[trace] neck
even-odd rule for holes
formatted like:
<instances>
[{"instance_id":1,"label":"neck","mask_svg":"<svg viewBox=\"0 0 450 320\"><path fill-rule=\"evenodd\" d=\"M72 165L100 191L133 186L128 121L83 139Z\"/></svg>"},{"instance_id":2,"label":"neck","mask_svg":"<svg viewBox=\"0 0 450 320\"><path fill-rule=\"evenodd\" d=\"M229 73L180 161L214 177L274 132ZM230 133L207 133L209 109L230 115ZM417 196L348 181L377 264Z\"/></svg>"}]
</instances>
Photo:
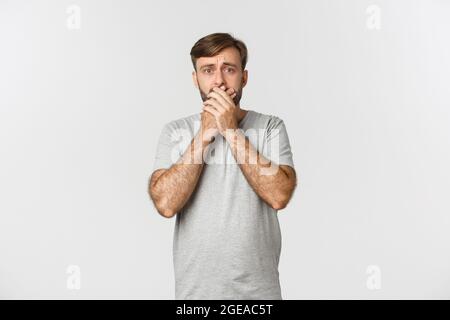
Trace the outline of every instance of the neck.
<instances>
[{"instance_id":1,"label":"neck","mask_svg":"<svg viewBox=\"0 0 450 320\"><path fill-rule=\"evenodd\" d=\"M241 109L239 105L236 106L238 110L237 115L237 121L240 122L246 115L248 111L248 110Z\"/></svg>"}]
</instances>

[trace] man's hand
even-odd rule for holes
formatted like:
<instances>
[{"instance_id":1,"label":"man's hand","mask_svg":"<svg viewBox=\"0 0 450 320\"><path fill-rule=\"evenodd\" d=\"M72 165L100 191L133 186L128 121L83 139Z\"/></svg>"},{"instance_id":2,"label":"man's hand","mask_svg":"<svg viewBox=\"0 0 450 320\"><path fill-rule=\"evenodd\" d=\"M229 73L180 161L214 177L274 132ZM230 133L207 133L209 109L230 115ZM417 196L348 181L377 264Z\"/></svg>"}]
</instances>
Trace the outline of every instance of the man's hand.
<instances>
[{"instance_id":1,"label":"man's hand","mask_svg":"<svg viewBox=\"0 0 450 320\"><path fill-rule=\"evenodd\" d=\"M217 122L215 116L204 108L201 113L202 133L202 140L210 142L212 138L216 136L220 131L217 126ZM236 94L233 88L229 88L229 89L225 91L225 85L219 88L214 88L215 90L219 90L231 99L233 99L236 95ZM216 92L211 92L208 96L211 94ZM205 102L204 105L205 107Z\"/></svg>"},{"instance_id":2,"label":"man's hand","mask_svg":"<svg viewBox=\"0 0 450 320\"><path fill-rule=\"evenodd\" d=\"M233 99L236 94L233 88L231 88L225 91L223 85L221 88L215 87L212 92L207 95L209 99L205 101L203 109L207 114L211 115L215 118L216 126L221 135L225 136L227 129L231 129L235 130L238 126L237 119L237 109Z\"/></svg>"},{"instance_id":3,"label":"man's hand","mask_svg":"<svg viewBox=\"0 0 450 320\"><path fill-rule=\"evenodd\" d=\"M210 114L202 110L201 115L201 127L202 141L207 141L208 143L211 142L212 138L216 136L219 132L217 128L215 118Z\"/></svg>"}]
</instances>

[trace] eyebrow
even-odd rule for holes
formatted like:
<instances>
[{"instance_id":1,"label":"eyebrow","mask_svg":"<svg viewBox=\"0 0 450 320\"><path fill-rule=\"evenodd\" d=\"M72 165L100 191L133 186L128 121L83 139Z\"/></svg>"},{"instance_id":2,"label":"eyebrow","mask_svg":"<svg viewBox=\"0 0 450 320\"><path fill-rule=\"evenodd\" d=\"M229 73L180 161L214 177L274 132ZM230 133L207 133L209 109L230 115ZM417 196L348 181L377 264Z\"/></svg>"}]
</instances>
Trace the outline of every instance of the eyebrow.
<instances>
[{"instance_id":1,"label":"eyebrow","mask_svg":"<svg viewBox=\"0 0 450 320\"><path fill-rule=\"evenodd\" d=\"M237 68L237 65L233 64L234 63L224 62L223 65L231 66L235 68ZM213 64L206 64L208 65L204 65L199 68L202 69L208 67L214 67L217 65Z\"/></svg>"}]
</instances>

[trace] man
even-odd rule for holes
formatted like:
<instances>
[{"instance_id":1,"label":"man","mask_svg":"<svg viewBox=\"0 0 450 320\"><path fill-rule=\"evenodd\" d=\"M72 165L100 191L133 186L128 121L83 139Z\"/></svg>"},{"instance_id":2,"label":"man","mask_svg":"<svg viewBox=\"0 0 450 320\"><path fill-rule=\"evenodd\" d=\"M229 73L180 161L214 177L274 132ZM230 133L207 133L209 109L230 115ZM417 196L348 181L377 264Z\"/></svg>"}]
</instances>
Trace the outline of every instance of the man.
<instances>
[{"instance_id":1,"label":"man","mask_svg":"<svg viewBox=\"0 0 450 320\"><path fill-rule=\"evenodd\" d=\"M153 173L149 182L149 194L158 212L163 216L169 218L176 215L173 245L173 253L175 276L175 299L282 299L279 279L278 266L281 249L281 237L277 212L287 206L296 186L296 176L288 137L284 123L280 118L240 108L240 101L243 89L247 82L248 72L245 68L247 61L247 48L243 42L226 33L215 33L199 39L191 50L191 59L194 67L193 80L203 101L202 112L169 122L164 127L159 139Z\"/></svg>"}]
</instances>

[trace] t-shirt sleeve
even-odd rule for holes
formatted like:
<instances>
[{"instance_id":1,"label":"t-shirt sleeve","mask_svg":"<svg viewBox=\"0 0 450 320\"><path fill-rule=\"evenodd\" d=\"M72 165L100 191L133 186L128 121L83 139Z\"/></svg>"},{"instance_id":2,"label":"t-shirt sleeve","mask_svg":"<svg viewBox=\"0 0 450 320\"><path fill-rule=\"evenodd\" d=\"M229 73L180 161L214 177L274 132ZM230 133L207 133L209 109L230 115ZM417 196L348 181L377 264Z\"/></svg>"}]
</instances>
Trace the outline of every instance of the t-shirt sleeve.
<instances>
[{"instance_id":1,"label":"t-shirt sleeve","mask_svg":"<svg viewBox=\"0 0 450 320\"><path fill-rule=\"evenodd\" d=\"M288 165L294 168L293 155L291 149L290 143L285 124L283 120L277 117L273 117L269 122L268 126L266 130L266 141L264 150L263 155L275 163L279 165Z\"/></svg>"},{"instance_id":2,"label":"t-shirt sleeve","mask_svg":"<svg viewBox=\"0 0 450 320\"><path fill-rule=\"evenodd\" d=\"M159 137L157 145L155 158L153 167L153 171L160 169L168 169L179 159L178 142L176 138L172 131L169 123L164 125Z\"/></svg>"}]
</instances>

